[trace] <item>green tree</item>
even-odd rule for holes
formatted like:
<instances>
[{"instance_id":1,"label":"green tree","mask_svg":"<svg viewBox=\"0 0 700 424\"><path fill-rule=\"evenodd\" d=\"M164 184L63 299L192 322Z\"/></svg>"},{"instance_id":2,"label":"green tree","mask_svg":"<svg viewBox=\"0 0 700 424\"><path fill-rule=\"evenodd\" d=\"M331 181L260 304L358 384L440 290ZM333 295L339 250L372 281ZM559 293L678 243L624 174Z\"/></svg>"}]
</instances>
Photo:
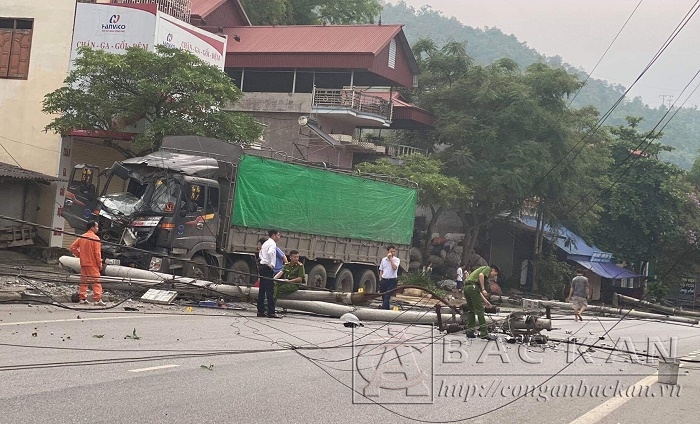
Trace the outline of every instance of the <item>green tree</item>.
<instances>
[{"instance_id":1,"label":"green tree","mask_svg":"<svg viewBox=\"0 0 700 424\"><path fill-rule=\"evenodd\" d=\"M244 0L242 3L249 17L254 25L306 25L327 23L334 24L373 23L381 12L382 6L378 0Z\"/></svg>"},{"instance_id":2,"label":"green tree","mask_svg":"<svg viewBox=\"0 0 700 424\"><path fill-rule=\"evenodd\" d=\"M203 62L191 53L178 49L158 45L156 53L137 48L129 48L124 56L83 47L73 69L65 81L64 86L46 95L43 104L44 113L59 115L44 129L65 135L76 129L100 132L122 131L142 119L146 122L145 130L137 135L134 141L136 146L147 149L157 149L165 135L197 135L217 138L234 143L244 143L257 139L261 133L261 127L248 115L224 110L243 96L229 77L218 69Z\"/></svg>"},{"instance_id":3,"label":"green tree","mask_svg":"<svg viewBox=\"0 0 700 424\"><path fill-rule=\"evenodd\" d=\"M469 189L456 178L447 176L442 173L443 163L438 159L416 154L401 156L401 164L394 164L385 159L381 159L374 163L367 162L357 165L356 169L362 173L380 174L410 181L418 185L418 205L430 208L431 216L427 231L428 235L432 234L435 224L444 211L448 209L461 199L469 196ZM422 247L423 257L428 258L430 242L429 236Z\"/></svg>"},{"instance_id":4,"label":"green tree","mask_svg":"<svg viewBox=\"0 0 700 424\"><path fill-rule=\"evenodd\" d=\"M685 229L681 222L689 198L690 188L683 170L676 166L658 159L659 153L670 148L663 146L657 141L663 134L651 131L639 131L638 126L641 118L628 118L628 125L610 128L616 140L610 145L614 162L609 173L610 185L607 190L595 199L602 202L603 210L600 222L595 231L595 238L600 247L616 254L617 259L626 261L634 265L638 271L646 261L658 261L662 256L664 241L679 236L684 236Z\"/></svg>"},{"instance_id":5,"label":"green tree","mask_svg":"<svg viewBox=\"0 0 700 424\"><path fill-rule=\"evenodd\" d=\"M467 261L481 228L503 214L514 215L521 211L526 199L536 198L551 211L548 221L558 218L554 213L566 199L567 190L573 196L581 190L567 187L581 183L581 176L587 173L596 160L587 158L549 175L549 170L563 159L578 140L585 127L567 107L565 98L580 86L579 80L560 69L554 69L542 64L531 65L523 73L512 59L501 59L488 66L474 64L462 43L450 42L439 48L431 40L421 40L415 44L414 51L422 71L421 87L412 93L414 101L437 116L434 139L441 147L440 157L445 161L446 172L474 190L473 197L461 199L456 208L466 236L462 261ZM589 126L593 111L580 112Z\"/></svg>"}]
</instances>

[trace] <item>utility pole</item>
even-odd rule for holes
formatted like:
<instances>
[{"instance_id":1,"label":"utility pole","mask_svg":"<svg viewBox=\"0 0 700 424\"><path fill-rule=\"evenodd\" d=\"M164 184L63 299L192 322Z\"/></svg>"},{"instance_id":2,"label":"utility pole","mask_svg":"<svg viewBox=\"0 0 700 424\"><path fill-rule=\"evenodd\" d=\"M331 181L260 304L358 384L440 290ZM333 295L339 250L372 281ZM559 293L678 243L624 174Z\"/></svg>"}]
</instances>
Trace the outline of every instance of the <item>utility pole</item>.
<instances>
[{"instance_id":1,"label":"utility pole","mask_svg":"<svg viewBox=\"0 0 700 424\"><path fill-rule=\"evenodd\" d=\"M668 106L666 107L670 108L674 96L672 95L663 94L658 96L662 98L662 104L665 105L666 103L666 99L668 96Z\"/></svg>"}]
</instances>

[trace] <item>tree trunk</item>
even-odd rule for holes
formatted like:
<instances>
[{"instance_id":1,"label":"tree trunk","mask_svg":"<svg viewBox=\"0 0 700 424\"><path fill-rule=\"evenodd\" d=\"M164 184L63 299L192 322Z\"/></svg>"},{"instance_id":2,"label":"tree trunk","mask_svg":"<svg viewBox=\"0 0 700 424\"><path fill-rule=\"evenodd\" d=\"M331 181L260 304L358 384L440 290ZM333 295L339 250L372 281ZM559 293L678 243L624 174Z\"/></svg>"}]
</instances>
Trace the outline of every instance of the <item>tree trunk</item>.
<instances>
[{"instance_id":1,"label":"tree trunk","mask_svg":"<svg viewBox=\"0 0 700 424\"><path fill-rule=\"evenodd\" d=\"M437 221L444 211L444 206L437 207L437 209L430 205L431 213L431 218L427 225L427 236L425 241L422 247L422 252L425 264L428 260L428 258L430 255L430 249L432 238L433 231Z\"/></svg>"},{"instance_id":2,"label":"tree trunk","mask_svg":"<svg viewBox=\"0 0 700 424\"><path fill-rule=\"evenodd\" d=\"M474 248L479 232L478 220L476 215L466 210L460 209L458 215L462 224L462 231L465 235L463 240L462 263L467 265L470 256Z\"/></svg>"}]
</instances>

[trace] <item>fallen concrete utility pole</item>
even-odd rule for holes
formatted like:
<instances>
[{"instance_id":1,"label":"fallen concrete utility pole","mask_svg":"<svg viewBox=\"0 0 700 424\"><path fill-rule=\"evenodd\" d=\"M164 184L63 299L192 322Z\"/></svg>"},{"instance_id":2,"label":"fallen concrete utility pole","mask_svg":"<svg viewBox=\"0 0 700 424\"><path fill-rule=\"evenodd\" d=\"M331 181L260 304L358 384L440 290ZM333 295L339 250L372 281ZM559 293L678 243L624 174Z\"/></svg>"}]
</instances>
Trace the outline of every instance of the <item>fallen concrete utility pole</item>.
<instances>
[{"instance_id":1,"label":"fallen concrete utility pole","mask_svg":"<svg viewBox=\"0 0 700 424\"><path fill-rule=\"evenodd\" d=\"M586 309L586 312L596 312L627 316L637 318L655 319L658 320L683 323L688 324L698 324L698 319L671 316L649 313L626 309L589 305ZM569 303L550 301L539 301L539 305L568 309L573 309L573 305Z\"/></svg>"},{"instance_id":2,"label":"fallen concrete utility pole","mask_svg":"<svg viewBox=\"0 0 700 424\"><path fill-rule=\"evenodd\" d=\"M220 295L243 299L257 299L258 293L258 288L214 283L210 281L195 279L133 268L114 265L106 265L104 273L106 277L104 281L114 283L114 289L132 290L140 286L145 290L157 284L161 288L170 288L182 293L199 293L209 291L214 295ZM300 290L294 293L284 296L284 299L293 300L334 302L348 304L361 304L366 303L379 296L378 294L364 293L353 293ZM58 261L64 266L76 272L80 272L79 258L63 256ZM71 283L80 281L78 275L68 279ZM119 282L128 285L115 285Z\"/></svg>"},{"instance_id":3,"label":"fallen concrete utility pole","mask_svg":"<svg viewBox=\"0 0 700 424\"><path fill-rule=\"evenodd\" d=\"M694 311L689 311L665 306L634 298L620 294L615 294L619 301L621 301L624 303L632 304L647 307L659 311L679 316L700 317L700 312Z\"/></svg>"},{"instance_id":4,"label":"fallen concrete utility pole","mask_svg":"<svg viewBox=\"0 0 700 424\"><path fill-rule=\"evenodd\" d=\"M355 308L349 306L317 301L305 301L289 300L285 298L275 301L278 307L328 316L335 318L339 318L346 313L351 313L355 315L362 321L379 321L393 323L422 324L437 324L437 314L433 312L415 311L399 311L365 308ZM459 322L461 318L460 315L455 315L454 322ZM448 320L453 321L450 315Z\"/></svg>"}]
</instances>

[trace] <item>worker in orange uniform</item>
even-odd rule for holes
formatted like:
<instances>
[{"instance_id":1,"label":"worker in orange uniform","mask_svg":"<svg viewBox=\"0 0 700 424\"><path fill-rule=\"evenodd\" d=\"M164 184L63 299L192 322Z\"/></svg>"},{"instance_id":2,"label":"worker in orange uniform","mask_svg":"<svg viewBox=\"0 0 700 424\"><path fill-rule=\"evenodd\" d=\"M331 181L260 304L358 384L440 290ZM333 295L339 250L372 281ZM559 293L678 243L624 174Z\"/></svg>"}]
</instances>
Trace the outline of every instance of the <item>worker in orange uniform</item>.
<instances>
[{"instance_id":1,"label":"worker in orange uniform","mask_svg":"<svg viewBox=\"0 0 700 424\"><path fill-rule=\"evenodd\" d=\"M101 246L100 240L96 233L99 229L97 221L88 221L86 227L88 231L72 243L71 250L74 255L80 259L81 273L81 283L79 287L79 293L80 303L84 304L88 304L87 297L87 287L89 283L93 292L94 304L97 306L105 306L105 303L101 300L102 294L102 288L99 279L102 267Z\"/></svg>"}]
</instances>

